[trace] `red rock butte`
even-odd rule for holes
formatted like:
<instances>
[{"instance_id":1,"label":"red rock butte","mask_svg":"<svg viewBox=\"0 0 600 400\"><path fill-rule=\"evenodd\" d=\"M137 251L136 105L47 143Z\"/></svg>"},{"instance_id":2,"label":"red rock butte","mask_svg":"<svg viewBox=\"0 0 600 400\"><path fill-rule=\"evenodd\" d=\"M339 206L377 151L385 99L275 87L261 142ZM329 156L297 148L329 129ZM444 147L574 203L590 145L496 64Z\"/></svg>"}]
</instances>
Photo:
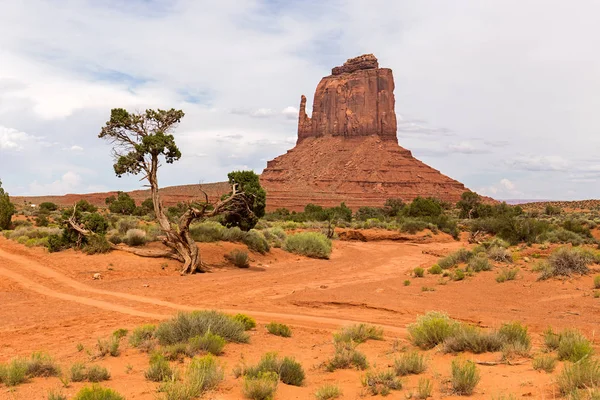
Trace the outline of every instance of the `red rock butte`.
<instances>
[{"instance_id":1,"label":"red rock butte","mask_svg":"<svg viewBox=\"0 0 600 400\"><path fill-rule=\"evenodd\" d=\"M417 197L435 197L448 202L458 202L462 193L468 190L463 184L446 176L413 157L410 151L398 146L393 74L390 68L379 68L378 61L374 55L366 54L349 60L341 66L332 69L332 74L321 79L315 92L311 118L306 113L306 96L301 96L298 127L298 138L296 146L285 154L269 161L261 176L261 183L267 192L267 206L269 210L285 207L291 210L301 210L309 203L325 206L334 206L344 202L353 209L363 206L382 206L387 198L400 198L408 202Z\"/></svg>"}]
</instances>

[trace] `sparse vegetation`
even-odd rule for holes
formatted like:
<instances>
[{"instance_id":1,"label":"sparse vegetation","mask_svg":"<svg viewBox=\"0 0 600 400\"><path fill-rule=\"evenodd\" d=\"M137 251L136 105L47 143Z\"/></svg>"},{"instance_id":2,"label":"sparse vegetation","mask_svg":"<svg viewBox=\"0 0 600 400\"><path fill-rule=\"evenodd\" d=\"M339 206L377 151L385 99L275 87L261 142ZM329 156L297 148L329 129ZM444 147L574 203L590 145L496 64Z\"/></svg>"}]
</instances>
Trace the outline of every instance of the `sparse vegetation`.
<instances>
[{"instance_id":1,"label":"sparse vegetation","mask_svg":"<svg viewBox=\"0 0 600 400\"><path fill-rule=\"evenodd\" d=\"M600 275L599 275L594 278L594 288L596 289L600 289Z\"/></svg>"},{"instance_id":2,"label":"sparse vegetation","mask_svg":"<svg viewBox=\"0 0 600 400\"><path fill-rule=\"evenodd\" d=\"M86 379L90 382L99 382L111 379L110 378L110 374L108 370L104 367L97 365L92 365L87 368L85 375L86 375Z\"/></svg>"},{"instance_id":3,"label":"sparse vegetation","mask_svg":"<svg viewBox=\"0 0 600 400\"><path fill-rule=\"evenodd\" d=\"M292 332L290 328L286 325L280 323L272 322L267 325L266 326L267 331L271 334L278 336L285 337L290 337L292 336Z\"/></svg>"},{"instance_id":4,"label":"sparse vegetation","mask_svg":"<svg viewBox=\"0 0 600 400\"><path fill-rule=\"evenodd\" d=\"M393 390L398 390L402 389L402 383L396 376L392 370L387 370L376 372L368 371L362 379L362 384L370 394L374 396L380 394L384 396L388 395Z\"/></svg>"},{"instance_id":5,"label":"sparse vegetation","mask_svg":"<svg viewBox=\"0 0 600 400\"><path fill-rule=\"evenodd\" d=\"M427 369L427 366L423 355L416 352L409 352L400 356L400 358L396 359L394 363L394 370L397 376L404 376L412 374L419 374L423 372Z\"/></svg>"},{"instance_id":6,"label":"sparse vegetation","mask_svg":"<svg viewBox=\"0 0 600 400\"><path fill-rule=\"evenodd\" d=\"M245 376L243 383L242 392L245 397L252 400L273 400L277 387L279 379L276 372L262 372L255 376Z\"/></svg>"},{"instance_id":7,"label":"sparse vegetation","mask_svg":"<svg viewBox=\"0 0 600 400\"><path fill-rule=\"evenodd\" d=\"M283 246L284 250L293 253L303 255L308 257L317 258L328 259L332 250L332 245L331 240L321 233L311 232L301 232L287 237Z\"/></svg>"},{"instance_id":8,"label":"sparse vegetation","mask_svg":"<svg viewBox=\"0 0 600 400\"><path fill-rule=\"evenodd\" d=\"M516 269L504 269L500 272L496 278L497 283L503 283L507 281L515 280L517 276L519 270L515 268Z\"/></svg>"},{"instance_id":9,"label":"sparse vegetation","mask_svg":"<svg viewBox=\"0 0 600 400\"><path fill-rule=\"evenodd\" d=\"M415 396L416 396L417 399L426 399L432 396L433 389L433 385L431 381L429 379L421 378L418 382L417 392Z\"/></svg>"},{"instance_id":10,"label":"sparse vegetation","mask_svg":"<svg viewBox=\"0 0 600 400\"><path fill-rule=\"evenodd\" d=\"M428 271L430 274L437 275L442 274L443 270L438 264L434 264L433 266L428 269Z\"/></svg>"},{"instance_id":11,"label":"sparse vegetation","mask_svg":"<svg viewBox=\"0 0 600 400\"><path fill-rule=\"evenodd\" d=\"M488 259L485 253L479 253L474 256L468 261L468 267L471 271L475 272L488 271L492 269L492 265L490 264Z\"/></svg>"},{"instance_id":12,"label":"sparse vegetation","mask_svg":"<svg viewBox=\"0 0 600 400\"><path fill-rule=\"evenodd\" d=\"M467 396L472 394L476 386L480 380L480 375L475 364L470 361L463 361L459 359L452 360L451 369L451 385L454 393L458 395L465 395Z\"/></svg>"},{"instance_id":13,"label":"sparse vegetation","mask_svg":"<svg viewBox=\"0 0 600 400\"><path fill-rule=\"evenodd\" d=\"M90 387L85 387L80 390L72 400L125 400L125 398L112 389L106 388L97 385L93 385Z\"/></svg>"},{"instance_id":14,"label":"sparse vegetation","mask_svg":"<svg viewBox=\"0 0 600 400\"><path fill-rule=\"evenodd\" d=\"M337 369L345 369L354 368L362 370L366 369L369 366L365 355L357 350L356 349L357 344L345 342L337 342L335 345L335 352L333 358L326 363L326 369L331 372Z\"/></svg>"},{"instance_id":15,"label":"sparse vegetation","mask_svg":"<svg viewBox=\"0 0 600 400\"><path fill-rule=\"evenodd\" d=\"M587 389L600 387L600 362L597 360L587 358L569 365L566 365L558 377L557 381L560 392L563 395L568 395L580 389Z\"/></svg>"},{"instance_id":16,"label":"sparse vegetation","mask_svg":"<svg viewBox=\"0 0 600 400\"><path fill-rule=\"evenodd\" d=\"M447 338L453 335L458 330L458 324L447 316L446 314L438 312L430 312L417 318L417 322L408 326L407 329L413 344L423 349L430 349L441 343Z\"/></svg>"},{"instance_id":17,"label":"sparse vegetation","mask_svg":"<svg viewBox=\"0 0 600 400\"><path fill-rule=\"evenodd\" d=\"M462 248L456 252L452 253L445 257L440 259L437 264L440 268L444 269L448 269L453 267L461 263L467 263L472 256L472 253L466 249Z\"/></svg>"},{"instance_id":18,"label":"sparse vegetation","mask_svg":"<svg viewBox=\"0 0 600 400\"><path fill-rule=\"evenodd\" d=\"M226 341L220 336L207 331L204 335L194 337L189 339L188 347L187 349L189 353L194 354L200 352L207 352L214 355L220 355L223 351Z\"/></svg>"},{"instance_id":19,"label":"sparse vegetation","mask_svg":"<svg viewBox=\"0 0 600 400\"><path fill-rule=\"evenodd\" d=\"M535 370L542 370L548 373L552 373L556 366L556 358L551 355L537 355L533 360L532 365Z\"/></svg>"},{"instance_id":20,"label":"sparse vegetation","mask_svg":"<svg viewBox=\"0 0 600 400\"><path fill-rule=\"evenodd\" d=\"M255 319L247 315L243 314L237 314L232 318L235 320L242 323L243 324L246 331L250 330L256 327L256 323Z\"/></svg>"},{"instance_id":21,"label":"sparse vegetation","mask_svg":"<svg viewBox=\"0 0 600 400\"><path fill-rule=\"evenodd\" d=\"M172 319L159 325L154 334L161 345L169 345L179 343L187 343L190 338L203 335L209 331L214 334L218 335L228 341L242 343L248 343L249 337L245 331L245 327L243 323L235 320L226 314L215 311L194 311L186 313L182 312L178 314Z\"/></svg>"},{"instance_id":22,"label":"sparse vegetation","mask_svg":"<svg viewBox=\"0 0 600 400\"><path fill-rule=\"evenodd\" d=\"M108 339L98 339L97 343L98 355L102 357L109 355L113 357L116 357L120 355L120 343L119 338L113 335Z\"/></svg>"},{"instance_id":23,"label":"sparse vegetation","mask_svg":"<svg viewBox=\"0 0 600 400\"><path fill-rule=\"evenodd\" d=\"M560 360L567 360L573 362L577 362L592 355L594 351L592 345L589 340L578 331L569 329L564 331L559 334L557 352L558 350L558 356Z\"/></svg>"},{"instance_id":24,"label":"sparse vegetation","mask_svg":"<svg viewBox=\"0 0 600 400\"><path fill-rule=\"evenodd\" d=\"M330 400L339 398L342 394L342 392L337 385L328 384L321 387L315 392L315 396L316 400Z\"/></svg>"},{"instance_id":25,"label":"sparse vegetation","mask_svg":"<svg viewBox=\"0 0 600 400\"><path fill-rule=\"evenodd\" d=\"M302 386L305 379L305 373L300 363L289 357L279 358L276 353L271 352L264 355L257 365L243 368L240 372L245 377L257 378L263 373L273 373L277 374L279 380L286 384L296 386Z\"/></svg>"},{"instance_id":26,"label":"sparse vegetation","mask_svg":"<svg viewBox=\"0 0 600 400\"><path fill-rule=\"evenodd\" d=\"M595 261L595 256L584 250L576 248L570 248L562 247L551 254L547 261L546 267L542 268L542 272L539 278L541 280L547 279L558 276L570 276L574 274L583 275L589 273L589 265Z\"/></svg>"},{"instance_id":27,"label":"sparse vegetation","mask_svg":"<svg viewBox=\"0 0 600 400\"><path fill-rule=\"evenodd\" d=\"M248 253L242 250L237 249L233 249L226 257L229 261L239 268L247 268L250 266Z\"/></svg>"},{"instance_id":28,"label":"sparse vegetation","mask_svg":"<svg viewBox=\"0 0 600 400\"><path fill-rule=\"evenodd\" d=\"M370 339L375 340L383 340L383 329L372 325L362 323L344 327L338 332L334 334L334 342L348 342L361 343L365 342Z\"/></svg>"},{"instance_id":29,"label":"sparse vegetation","mask_svg":"<svg viewBox=\"0 0 600 400\"><path fill-rule=\"evenodd\" d=\"M169 363L163 355L159 353L153 353L150 359L150 366L146 371L144 375L148 380L156 382L161 382L173 377L174 373L171 368Z\"/></svg>"},{"instance_id":30,"label":"sparse vegetation","mask_svg":"<svg viewBox=\"0 0 600 400\"><path fill-rule=\"evenodd\" d=\"M415 277L419 277L420 278L424 276L424 269L420 267L416 267L418 268L415 268L413 272L414 272Z\"/></svg>"}]
</instances>

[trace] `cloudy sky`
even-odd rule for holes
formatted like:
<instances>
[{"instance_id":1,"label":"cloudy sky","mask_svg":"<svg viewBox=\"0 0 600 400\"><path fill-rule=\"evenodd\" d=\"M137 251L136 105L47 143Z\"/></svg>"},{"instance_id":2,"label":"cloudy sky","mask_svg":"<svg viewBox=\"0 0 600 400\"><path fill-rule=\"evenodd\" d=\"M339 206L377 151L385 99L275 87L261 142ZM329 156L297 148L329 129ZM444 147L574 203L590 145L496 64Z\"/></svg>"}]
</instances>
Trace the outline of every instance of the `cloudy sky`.
<instances>
[{"instance_id":1,"label":"cloudy sky","mask_svg":"<svg viewBox=\"0 0 600 400\"><path fill-rule=\"evenodd\" d=\"M319 79L347 59L365 53L374 53L382 66L394 69L399 143L420 159L479 192L498 198L565 199L600 198L600 5L597 1L531 0L230 0L216 1L194 0L0 0L0 175L4 188L13 195L57 194L139 188L142 184L134 177L120 179L113 176L109 145L96 137L113 107L142 110L149 107L180 108L187 113L175 135L184 158L160 171L161 185L222 181L230 170L248 168L260 172L269 160L294 146L298 106L301 93L311 99Z\"/></svg>"}]
</instances>

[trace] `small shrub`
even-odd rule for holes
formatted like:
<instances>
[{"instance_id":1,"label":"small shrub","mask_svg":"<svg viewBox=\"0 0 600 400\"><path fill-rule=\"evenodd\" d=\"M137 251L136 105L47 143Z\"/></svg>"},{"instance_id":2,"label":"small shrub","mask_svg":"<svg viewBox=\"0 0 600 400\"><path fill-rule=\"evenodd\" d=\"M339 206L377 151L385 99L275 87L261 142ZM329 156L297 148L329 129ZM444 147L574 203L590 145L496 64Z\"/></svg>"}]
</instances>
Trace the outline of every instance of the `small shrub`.
<instances>
[{"instance_id":1,"label":"small shrub","mask_svg":"<svg viewBox=\"0 0 600 400\"><path fill-rule=\"evenodd\" d=\"M129 339L130 346L137 348L141 346L145 343L153 339L156 329L156 325L147 324L141 326L134 329Z\"/></svg>"},{"instance_id":2,"label":"small shrub","mask_svg":"<svg viewBox=\"0 0 600 400\"><path fill-rule=\"evenodd\" d=\"M222 368L218 364L215 357L209 354L205 356L193 358L186 372L186 380L196 395L196 397L207 391L215 388L224 378L224 373Z\"/></svg>"},{"instance_id":3,"label":"small shrub","mask_svg":"<svg viewBox=\"0 0 600 400\"><path fill-rule=\"evenodd\" d=\"M127 329L121 328L116 330L115 330L112 335L114 337L117 339L120 339L126 337L129 331Z\"/></svg>"},{"instance_id":4,"label":"small shrub","mask_svg":"<svg viewBox=\"0 0 600 400\"><path fill-rule=\"evenodd\" d=\"M226 342L221 336L214 334L208 331L203 335L194 337L189 340L188 349L189 353L194 354L201 351L206 352L215 355L220 355L222 352Z\"/></svg>"},{"instance_id":5,"label":"small shrub","mask_svg":"<svg viewBox=\"0 0 600 400\"><path fill-rule=\"evenodd\" d=\"M458 353L459 352L469 351L476 354L487 352L491 352L498 351L502 348L503 344L502 338L495 332L486 333L477 327L465 324L460 324L453 334L445 339L443 348L444 352Z\"/></svg>"},{"instance_id":6,"label":"small shrub","mask_svg":"<svg viewBox=\"0 0 600 400\"><path fill-rule=\"evenodd\" d=\"M271 334L278 336L285 337L290 337L292 336L292 332L290 328L286 325L280 323L272 322L267 325L266 326L267 331Z\"/></svg>"},{"instance_id":7,"label":"small shrub","mask_svg":"<svg viewBox=\"0 0 600 400\"><path fill-rule=\"evenodd\" d=\"M441 343L447 338L451 336L455 333L459 326L455 321L449 318L446 314L439 312L430 312L422 316L418 317L416 323L408 325L407 329L413 344L423 349L430 349Z\"/></svg>"},{"instance_id":8,"label":"small shrub","mask_svg":"<svg viewBox=\"0 0 600 400\"><path fill-rule=\"evenodd\" d=\"M262 233L254 229L249 230L251 231L246 232L243 236L242 240L244 244L246 244L249 249L257 252L261 254L264 254L270 251L270 247L268 242Z\"/></svg>"},{"instance_id":9,"label":"small shrub","mask_svg":"<svg viewBox=\"0 0 600 400\"><path fill-rule=\"evenodd\" d=\"M410 280L406 280L403 282L404 286L409 286L411 285L411 281Z\"/></svg>"},{"instance_id":10,"label":"small shrub","mask_svg":"<svg viewBox=\"0 0 600 400\"><path fill-rule=\"evenodd\" d=\"M125 398L112 389L107 388L103 388L97 385L94 385L90 387L85 387L80 390L72 400L125 400Z\"/></svg>"},{"instance_id":11,"label":"small shrub","mask_svg":"<svg viewBox=\"0 0 600 400\"><path fill-rule=\"evenodd\" d=\"M600 386L600 364L599 360L585 359L578 362L566 366L558 377L557 381L561 395L567 395L579 389L583 389L592 388Z\"/></svg>"},{"instance_id":12,"label":"small shrub","mask_svg":"<svg viewBox=\"0 0 600 400\"><path fill-rule=\"evenodd\" d=\"M119 348L120 344L119 339L114 336L112 336L106 340L102 339L98 339L97 343L98 355L101 357L108 355L116 357L121 353Z\"/></svg>"},{"instance_id":13,"label":"small shrub","mask_svg":"<svg viewBox=\"0 0 600 400\"><path fill-rule=\"evenodd\" d=\"M593 353L593 347L589 340L578 331L576 330L565 330L559 334L558 342L558 356L560 360L567 360L573 362L577 362L592 355Z\"/></svg>"},{"instance_id":14,"label":"small shrub","mask_svg":"<svg viewBox=\"0 0 600 400\"><path fill-rule=\"evenodd\" d=\"M423 277L424 275L424 269L420 267L416 267L413 272L416 277Z\"/></svg>"},{"instance_id":15,"label":"small shrub","mask_svg":"<svg viewBox=\"0 0 600 400\"><path fill-rule=\"evenodd\" d=\"M190 352L187 343L173 343L175 344L168 345L163 347L162 352L166 359L173 361L183 361L186 356L193 356L193 353Z\"/></svg>"},{"instance_id":16,"label":"small shrub","mask_svg":"<svg viewBox=\"0 0 600 400\"><path fill-rule=\"evenodd\" d=\"M124 239L123 240L127 245L132 246L141 246L145 244L146 242L146 233L144 230L138 229L129 229L126 234Z\"/></svg>"},{"instance_id":17,"label":"small shrub","mask_svg":"<svg viewBox=\"0 0 600 400\"><path fill-rule=\"evenodd\" d=\"M468 261L468 268L475 272L488 271L492 269L492 265L489 262L487 257L485 253L479 253Z\"/></svg>"},{"instance_id":18,"label":"small shrub","mask_svg":"<svg viewBox=\"0 0 600 400\"><path fill-rule=\"evenodd\" d=\"M369 366L365 355L357 350L356 349L356 344L345 342L339 342L335 344L335 352L333 358L326 363L326 368L330 373L337 369L348 369L353 367L357 369L364 370Z\"/></svg>"},{"instance_id":19,"label":"small shrub","mask_svg":"<svg viewBox=\"0 0 600 400\"><path fill-rule=\"evenodd\" d=\"M520 323L519 322L503 323L498 332L501 337L505 343L515 344L516 343L520 344L529 349L531 345L531 340L528 334L528 328Z\"/></svg>"},{"instance_id":20,"label":"small shrub","mask_svg":"<svg viewBox=\"0 0 600 400\"><path fill-rule=\"evenodd\" d=\"M284 357L283 359L279 359L276 353L272 352L264 355L256 366L253 366L246 368L242 371L242 375L256 378L262 373L269 372L276 373L281 381L286 384L297 386L301 386L304 382L305 378L305 374L300 363L289 357Z\"/></svg>"},{"instance_id":21,"label":"small shrub","mask_svg":"<svg viewBox=\"0 0 600 400\"><path fill-rule=\"evenodd\" d=\"M487 249L487 254L489 258L495 261L500 262L513 263L513 256L506 248L498 246L494 246Z\"/></svg>"},{"instance_id":22,"label":"small shrub","mask_svg":"<svg viewBox=\"0 0 600 400\"><path fill-rule=\"evenodd\" d=\"M400 358L395 360L394 364L394 368L396 375L400 376L404 376L412 374L419 374L425 371L427 367L423 356L417 352L410 352L402 355Z\"/></svg>"},{"instance_id":23,"label":"small shrub","mask_svg":"<svg viewBox=\"0 0 600 400\"><path fill-rule=\"evenodd\" d=\"M27 374L28 366L28 362L24 359L18 358L13 360L5 366L0 365L0 382L4 383L8 387L20 385L19 384L27 382L28 378Z\"/></svg>"},{"instance_id":24,"label":"small shrub","mask_svg":"<svg viewBox=\"0 0 600 400\"><path fill-rule=\"evenodd\" d=\"M257 377L246 376L243 383L242 392L245 397L252 400L273 400L278 384L278 377L276 372L261 372Z\"/></svg>"},{"instance_id":25,"label":"small shrub","mask_svg":"<svg viewBox=\"0 0 600 400\"><path fill-rule=\"evenodd\" d=\"M372 325L362 323L349 326L343 328L338 332L334 334L334 342L348 342L361 343L365 342L370 339L377 340L383 340L383 329Z\"/></svg>"},{"instance_id":26,"label":"small shrub","mask_svg":"<svg viewBox=\"0 0 600 400\"><path fill-rule=\"evenodd\" d=\"M599 275L594 278L594 288L596 289L600 289L600 275Z\"/></svg>"},{"instance_id":27,"label":"small shrub","mask_svg":"<svg viewBox=\"0 0 600 400\"><path fill-rule=\"evenodd\" d=\"M173 376L173 371L171 368L169 363L163 355L159 353L154 353L150 359L150 365L148 369L144 374L146 378L151 381L157 382L161 382L167 380Z\"/></svg>"},{"instance_id":28,"label":"small shrub","mask_svg":"<svg viewBox=\"0 0 600 400\"><path fill-rule=\"evenodd\" d=\"M480 376L475 363L468 361L462 361L458 359L452 360L451 371L452 375L451 380L451 385L454 393L458 395L469 395L473 393L474 389L480 380Z\"/></svg>"},{"instance_id":29,"label":"small shrub","mask_svg":"<svg viewBox=\"0 0 600 400\"><path fill-rule=\"evenodd\" d=\"M416 396L417 399L426 399L432 396L433 389L433 385L431 381L428 379L421 378L418 382L418 386Z\"/></svg>"},{"instance_id":30,"label":"small shrub","mask_svg":"<svg viewBox=\"0 0 600 400\"><path fill-rule=\"evenodd\" d=\"M60 374L60 370L54 361L49 355L40 352L36 352L32 354L31 359L27 363L27 375L31 377L46 377L57 376Z\"/></svg>"},{"instance_id":31,"label":"small shrub","mask_svg":"<svg viewBox=\"0 0 600 400\"><path fill-rule=\"evenodd\" d=\"M472 253L466 249L463 248L445 257L440 259L437 264L443 269L451 268L461 263L465 263L472 257Z\"/></svg>"},{"instance_id":32,"label":"small shrub","mask_svg":"<svg viewBox=\"0 0 600 400\"><path fill-rule=\"evenodd\" d=\"M341 397L342 393L337 385L330 384L326 384L318 389L315 393L316 400L329 400L336 399Z\"/></svg>"},{"instance_id":33,"label":"small shrub","mask_svg":"<svg viewBox=\"0 0 600 400\"><path fill-rule=\"evenodd\" d=\"M52 253L62 251L67 245L67 244L61 235L55 234L48 236L47 246L48 252Z\"/></svg>"},{"instance_id":34,"label":"small shrub","mask_svg":"<svg viewBox=\"0 0 600 400\"><path fill-rule=\"evenodd\" d=\"M457 269L454 273L452 277L453 280L456 281L460 281L465 279L465 272L461 269Z\"/></svg>"},{"instance_id":35,"label":"small shrub","mask_svg":"<svg viewBox=\"0 0 600 400\"><path fill-rule=\"evenodd\" d=\"M195 224L191 224L189 232L195 242L214 242L223 240L224 232L228 230L224 226L217 222L211 221L207 221Z\"/></svg>"},{"instance_id":36,"label":"small shrub","mask_svg":"<svg viewBox=\"0 0 600 400\"><path fill-rule=\"evenodd\" d=\"M47 400L67 400L67 397L64 395L53 391L49 393L48 394Z\"/></svg>"},{"instance_id":37,"label":"small shrub","mask_svg":"<svg viewBox=\"0 0 600 400\"><path fill-rule=\"evenodd\" d=\"M542 370L548 373L552 373L554 371L556 364L556 358L551 355L539 355L534 358L532 364L534 370Z\"/></svg>"},{"instance_id":38,"label":"small shrub","mask_svg":"<svg viewBox=\"0 0 600 400\"><path fill-rule=\"evenodd\" d=\"M81 382L85 380L86 379L86 375L85 366L83 363L76 363L71 366L70 371L69 379L73 382Z\"/></svg>"},{"instance_id":39,"label":"small shrub","mask_svg":"<svg viewBox=\"0 0 600 400\"><path fill-rule=\"evenodd\" d=\"M284 250L293 253L303 255L308 257L317 258L328 259L332 250L332 245L331 240L321 233L309 232L304 232L296 234L287 237L283 245Z\"/></svg>"},{"instance_id":40,"label":"small shrub","mask_svg":"<svg viewBox=\"0 0 600 400\"><path fill-rule=\"evenodd\" d=\"M516 342L514 343L509 343L505 344L502 348L502 360L511 360L517 357L523 357L530 358L530 347L522 343Z\"/></svg>"},{"instance_id":41,"label":"small shrub","mask_svg":"<svg viewBox=\"0 0 600 400\"><path fill-rule=\"evenodd\" d=\"M428 271L430 274L437 275L442 274L443 270L438 264L436 264L434 265L428 269Z\"/></svg>"},{"instance_id":42,"label":"small shrub","mask_svg":"<svg viewBox=\"0 0 600 400\"><path fill-rule=\"evenodd\" d=\"M387 371L373 372L367 372L365 376L362 379L362 384L372 396L380 394L384 396L388 395L393 390L398 390L402 389L402 383L396 376L392 370L385 370Z\"/></svg>"},{"instance_id":43,"label":"small shrub","mask_svg":"<svg viewBox=\"0 0 600 400\"><path fill-rule=\"evenodd\" d=\"M250 266L249 261L249 257L247 252L237 249L233 249L227 256L226 254L226 258L236 266L239 268L247 268Z\"/></svg>"},{"instance_id":44,"label":"small shrub","mask_svg":"<svg viewBox=\"0 0 600 400\"><path fill-rule=\"evenodd\" d=\"M85 374L86 378L89 382L99 382L111 379L110 378L110 374L108 370L104 367L97 365L91 365L87 370Z\"/></svg>"},{"instance_id":45,"label":"small shrub","mask_svg":"<svg viewBox=\"0 0 600 400\"><path fill-rule=\"evenodd\" d=\"M97 254L101 254L109 252L112 250L112 246L107 240L104 235L92 235L87 238L87 243L82 249L83 252L89 255Z\"/></svg>"},{"instance_id":46,"label":"small shrub","mask_svg":"<svg viewBox=\"0 0 600 400\"><path fill-rule=\"evenodd\" d=\"M242 323L243 324L246 331L250 330L256 327L256 320L251 317L244 314L237 314L232 318L235 320Z\"/></svg>"},{"instance_id":47,"label":"small shrub","mask_svg":"<svg viewBox=\"0 0 600 400\"><path fill-rule=\"evenodd\" d=\"M580 249L575 249L563 247L552 253L548 259L548 268L545 268L539 278L541 280L547 279L558 276L570 276L574 274L584 275L588 273L589 269L588 265L595 261L587 252Z\"/></svg>"},{"instance_id":48,"label":"small shrub","mask_svg":"<svg viewBox=\"0 0 600 400\"><path fill-rule=\"evenodd\" d=\"M516 269L503 269L500 273L496 278L497 283L503 283L507 281L515 280L518 273L518 269L514 268Z\"/></svg>"},{"instance_id":49,"label":"small shrub","mask_svg":"<svg viewBox=\"0 0 600 400\"><path fill-rule=\"evenodd\" d=\"M231 318L229 315L215 311L194 311L192 312L183 312L179 313L171 320L160 324L156 330L155 335L161 345L168 345L178 343L187 343L190 338L204 334L209 331L214 334L218 335L230 342L246 343L249 341L249 337L245 330L244 324Z\"/></svg>"}]
</instances>

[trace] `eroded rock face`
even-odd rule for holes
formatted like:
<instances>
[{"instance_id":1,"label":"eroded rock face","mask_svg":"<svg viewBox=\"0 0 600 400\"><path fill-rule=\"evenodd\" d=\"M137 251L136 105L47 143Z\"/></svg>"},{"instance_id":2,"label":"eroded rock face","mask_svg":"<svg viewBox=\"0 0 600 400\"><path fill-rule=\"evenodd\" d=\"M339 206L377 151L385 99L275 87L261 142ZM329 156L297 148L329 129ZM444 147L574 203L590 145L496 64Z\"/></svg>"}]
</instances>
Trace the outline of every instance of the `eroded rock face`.
<instances>
[{"instance_id":1,"label":"eroded rock face","mask_svg":"<svg viewBox=\"0 0 600 400\"><path fill-rule=\"evenodd\" d=\"M372 55L364 55L347 61L344 65L333 68L332 75L323 78L318 85L314 96L312 118L306 114L306 97L302 95L300 107L298 131L298 143L309 137L319 137L325 135L353 137L377 135L384 139L396 140L397 123L395 114L394 81L391 69L383 68L378 68L378 60Z\"/></svg>"},{"instance_id":2,"label":"eroded rock face","mask_svg":"<svg viewBox=\"0 0 600 400\"><path fill-rule=\"evenodd\" d=\"M301 97L298 126L298 144L285 154L269 161L261 176L261 183L267 192L267 208L271 210L282 207L298 211L309 203L329 207L338 205L342 202L354 209L364 206L382 206L388 198L400 198L407 202L417 197L435 197L445 201L456 202L467 188L461 183L448 177L413 157L410 151L399 146L397 141L393 75L391 69L379 68L377 60L373 55L364 55L347 61L343 66L333 68L332 75L323 78L316 89L311 118L306 114L306 96Z\"/></svg>"}]
</instances>

